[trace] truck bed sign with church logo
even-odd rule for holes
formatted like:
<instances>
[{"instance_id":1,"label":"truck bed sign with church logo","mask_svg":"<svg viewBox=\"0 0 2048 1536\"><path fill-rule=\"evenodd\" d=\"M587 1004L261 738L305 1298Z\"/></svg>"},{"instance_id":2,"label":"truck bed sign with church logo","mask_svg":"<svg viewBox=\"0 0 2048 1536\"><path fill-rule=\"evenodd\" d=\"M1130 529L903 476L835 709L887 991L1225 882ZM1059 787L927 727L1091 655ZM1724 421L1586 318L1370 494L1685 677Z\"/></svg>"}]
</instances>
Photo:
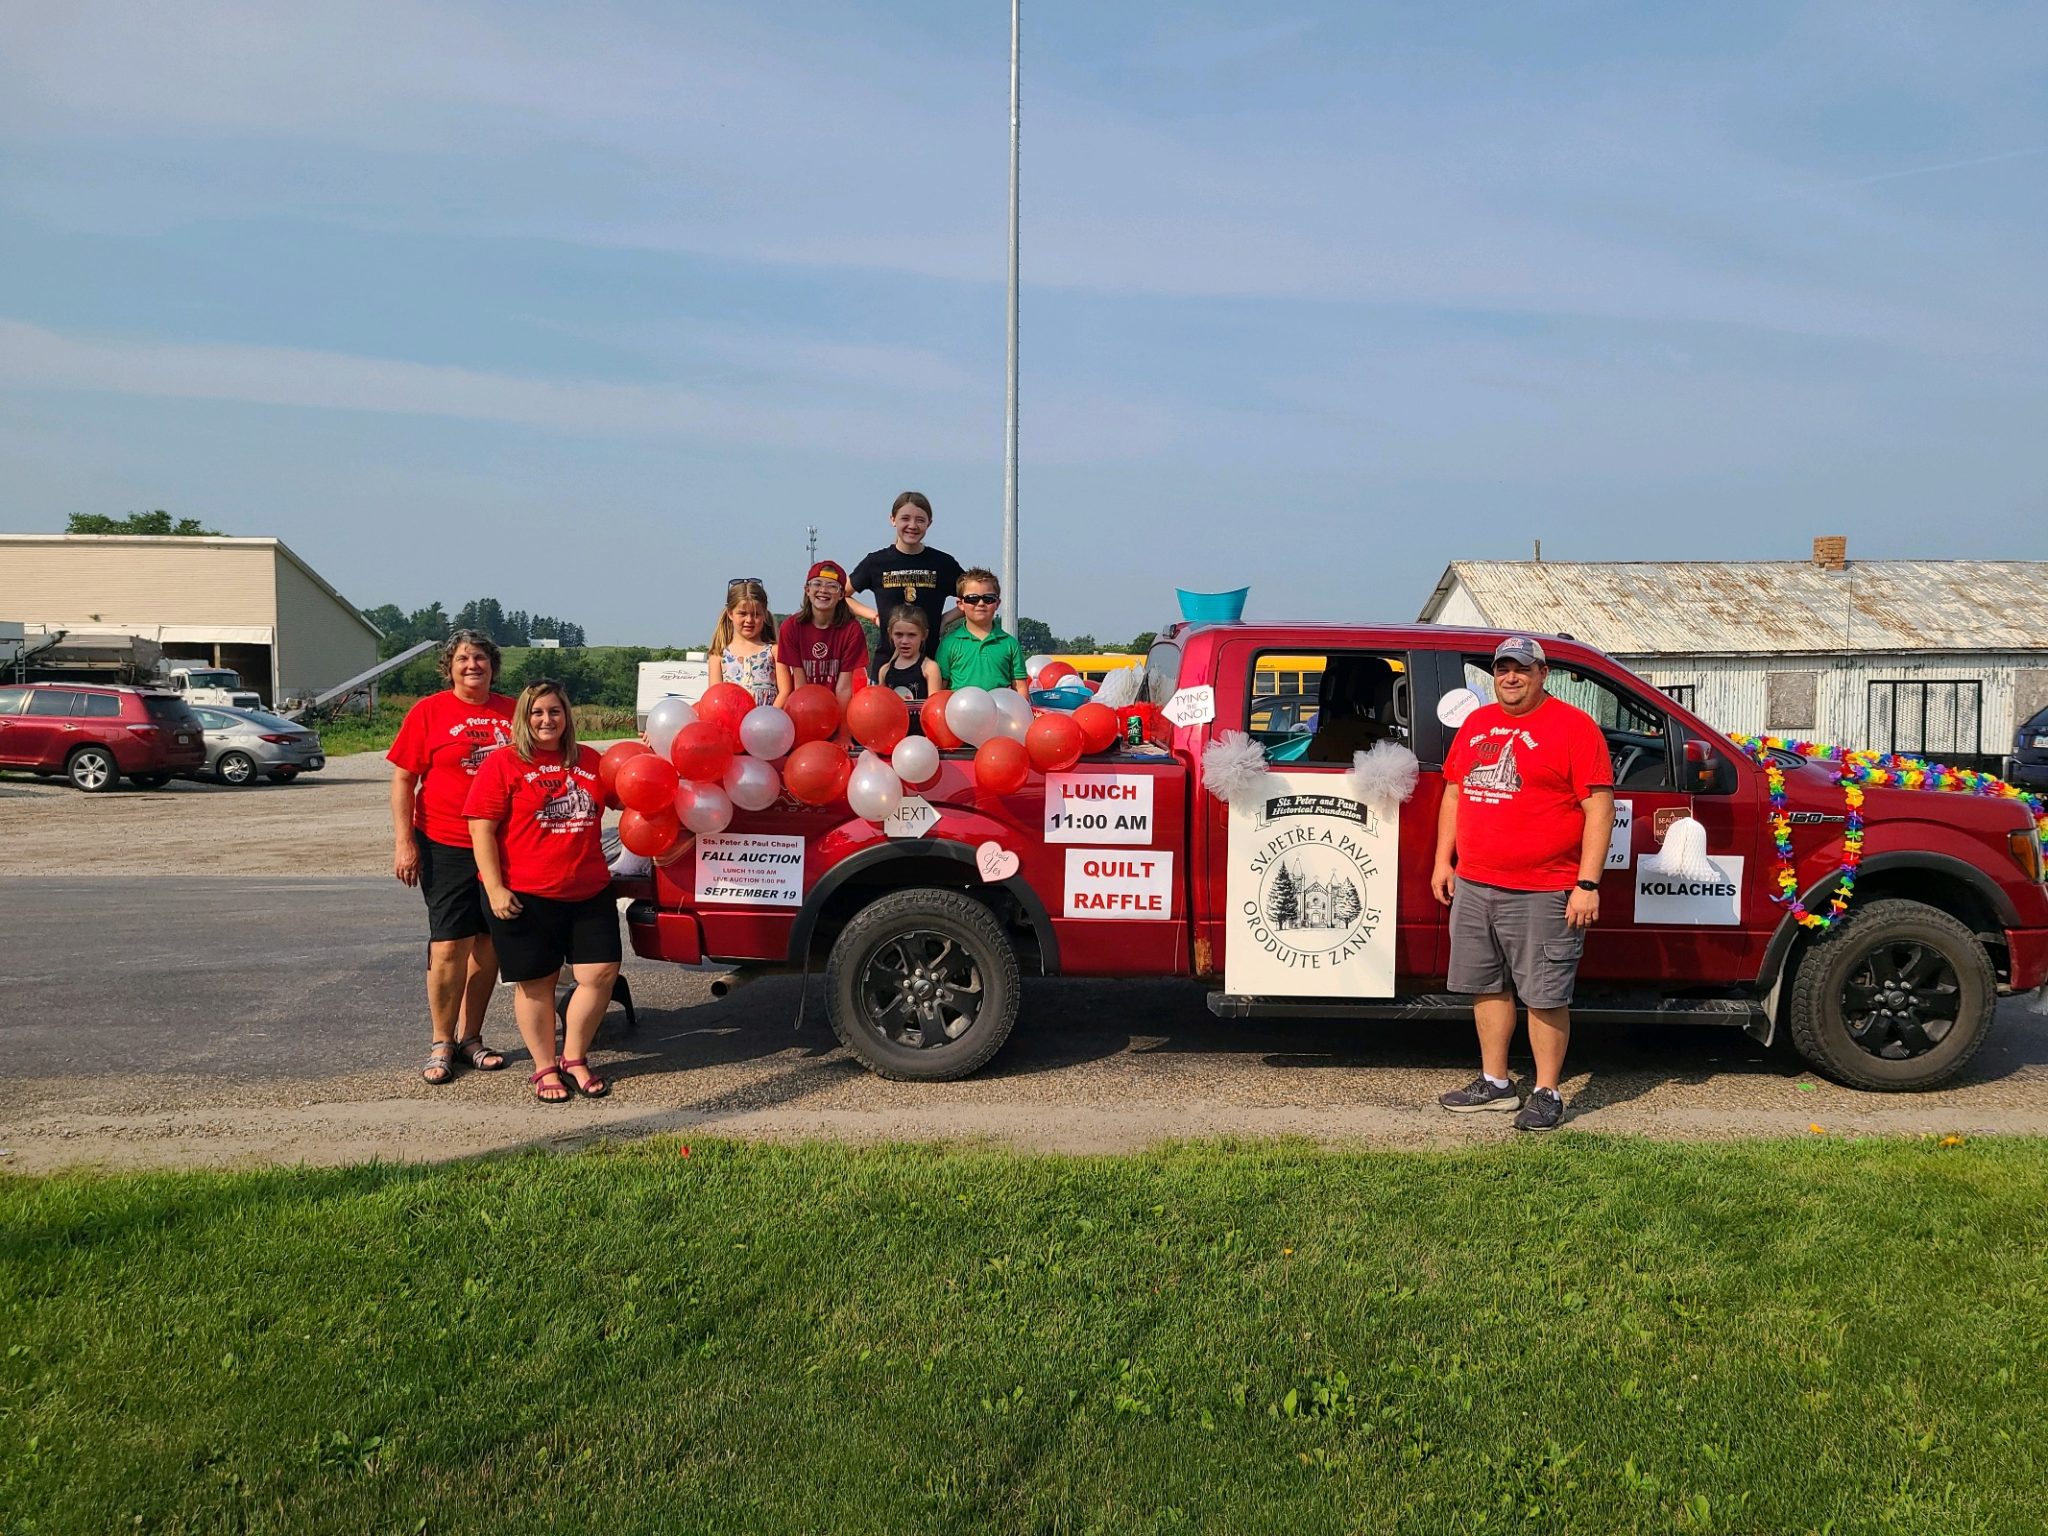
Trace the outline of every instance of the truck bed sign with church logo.
<instances>
[{"instance_id":1,"label":"truck bed sign with church logo","mask_svg":"<svg viewBox=\"0 0 2048 1536\"><path fill-rule=\"evenodd\" d=\"M1253 806L1232 808L1229 827L1225 987L1233 995L1375 998L1394 995L1394 909L1398 860L1398 826L1357 801L1329 791L1342 781L1326 774L1273 774L1274 791Z\"/></svg>"}]
</instances>

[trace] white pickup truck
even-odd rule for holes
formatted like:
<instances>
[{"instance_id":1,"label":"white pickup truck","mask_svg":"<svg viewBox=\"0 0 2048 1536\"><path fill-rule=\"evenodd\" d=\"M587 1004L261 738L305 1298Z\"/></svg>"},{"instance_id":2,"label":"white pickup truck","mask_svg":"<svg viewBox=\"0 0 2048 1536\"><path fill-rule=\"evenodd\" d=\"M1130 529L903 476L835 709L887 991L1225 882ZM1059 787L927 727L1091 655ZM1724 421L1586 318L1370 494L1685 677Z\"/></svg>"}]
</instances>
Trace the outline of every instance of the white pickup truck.
<instances>
[{"instance_id":1,"label":"white pickup truck","mask_svg":"<svg viewBox=\"0 0 2048 1536\"><path fill-rule=\"evenodd\" d=\"M238 673L231 669L202 666L176 666L169 670L166 685L189 705L210 705L234 708L257 709L264 707L259 693L243 686Z\"/></svg>"}]
</instances>

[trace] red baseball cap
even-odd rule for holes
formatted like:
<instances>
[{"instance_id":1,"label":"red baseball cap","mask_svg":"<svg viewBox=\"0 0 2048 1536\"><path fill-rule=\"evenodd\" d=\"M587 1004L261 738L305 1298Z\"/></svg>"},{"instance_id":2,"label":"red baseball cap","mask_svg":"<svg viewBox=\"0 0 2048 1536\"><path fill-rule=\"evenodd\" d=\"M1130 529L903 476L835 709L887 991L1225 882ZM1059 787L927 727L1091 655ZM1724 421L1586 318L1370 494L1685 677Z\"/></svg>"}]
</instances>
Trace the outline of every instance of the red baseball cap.
<instances>
[{"instance_id":1,"label":"red baseball cap","mask_svg":"<svg viewBox=\"0 0 2048 1536\"><path fill-rule=\"evenodd\" d=\"M811 567L806 578L806 585L813 581L822 579L836 582L843 587L848 583L842 568L828 560L820 560Z\"/></svg>"}]
</instances>

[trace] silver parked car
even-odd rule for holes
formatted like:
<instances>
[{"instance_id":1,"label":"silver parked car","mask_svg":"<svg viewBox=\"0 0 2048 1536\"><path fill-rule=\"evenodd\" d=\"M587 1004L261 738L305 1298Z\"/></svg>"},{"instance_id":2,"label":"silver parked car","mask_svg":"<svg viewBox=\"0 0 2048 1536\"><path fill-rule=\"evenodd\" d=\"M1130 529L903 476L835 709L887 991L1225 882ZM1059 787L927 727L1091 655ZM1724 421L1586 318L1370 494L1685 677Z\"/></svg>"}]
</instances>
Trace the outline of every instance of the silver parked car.
<instances>
[{"instance_id":1,"label":"silver parked car","mask_svg":"<svg viewBox=\"0 0 2048 1536\"><path fill-rule=\"evenodd\" d=\"M289 783L302 772L319 771L326 763L319 735L295 723L264 711L201 705L192 707L203 728L206 756L205 771L225 785L242 786L263 775L278 783Z\"/></svg>"}]
</instances>

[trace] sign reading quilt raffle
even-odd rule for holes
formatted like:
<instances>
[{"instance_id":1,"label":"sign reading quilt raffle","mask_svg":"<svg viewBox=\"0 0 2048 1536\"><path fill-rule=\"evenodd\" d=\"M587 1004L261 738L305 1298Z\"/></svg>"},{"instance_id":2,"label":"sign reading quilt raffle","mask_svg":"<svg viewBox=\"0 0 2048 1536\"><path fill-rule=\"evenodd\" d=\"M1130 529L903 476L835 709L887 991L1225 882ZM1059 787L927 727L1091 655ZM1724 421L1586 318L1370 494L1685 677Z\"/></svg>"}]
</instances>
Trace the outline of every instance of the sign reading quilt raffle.
<instances>
[{"instance_id":1,"label":"sign reading quilt raffle","mask_svg":"<svg viewBox=\"0 0 2048 1536\"><path fill-rule=\"evenodd\" d=\"M1335 775L1273 774L1274 789L1253 806L1231 808L1229 825L1225 986L1230 993L1244 995L1386 998L1394 994L1394 916L1398 855L1398 825L1347 796L1330 792L1344 781Z\"/></svg>"},{"instance_id":2,"label":"sign reading quilt raffle","mask_svg":"<svg viewBox=\"0 0 2048 1536\"><path fill-rule=\"evenodd\" d=\"M709 834L696 838L696 902L797 907L802 905L805 853L803 837L756 834Z\"/></svg>"},{"instance_id":3,"label":"sign reading quilt raffle","mask_svg":"<svg viewBox=\"0 0 2048 1536\"><path fill-rule=\"evenodd\" d=\"M1097 844L1150 845L1154 836L1155 780L1148 774L1082 773L1055 773L1047 775L1044 803L1044 840L1050 844Z\"/></svg>"}]
</instances>

